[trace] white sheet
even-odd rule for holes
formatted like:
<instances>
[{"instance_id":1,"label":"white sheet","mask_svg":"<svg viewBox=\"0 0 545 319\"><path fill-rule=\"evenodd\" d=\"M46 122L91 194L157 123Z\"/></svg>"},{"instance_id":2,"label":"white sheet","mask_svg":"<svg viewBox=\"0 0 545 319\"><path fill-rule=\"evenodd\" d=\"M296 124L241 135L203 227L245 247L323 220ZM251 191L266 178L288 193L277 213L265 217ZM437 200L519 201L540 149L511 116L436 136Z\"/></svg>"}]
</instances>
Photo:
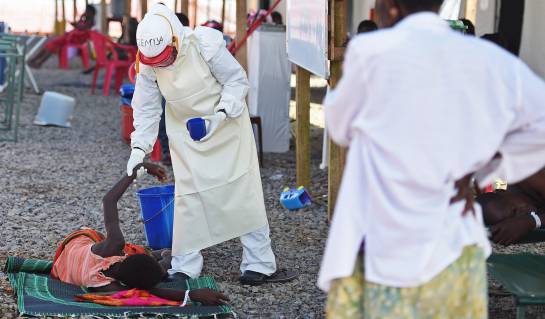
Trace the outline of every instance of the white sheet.
<instances>
[{"instance_id":1,"label":"white sheet","mask_svg":"<svg viewBox=\"0 0 545 319\"><path fill-rule=\"evenodd\" d=\"M263 134L263 146L264 152L285 152L289 150L290 129L289 118L289 104L291 92L290 82L291 66L286 53L286 34L283 28L273 28L266 26L261 28L252 35L249 45L249 79L250 83L249 100L250 115L257 115L261 117Z\"/></svg>"}]
</instances>

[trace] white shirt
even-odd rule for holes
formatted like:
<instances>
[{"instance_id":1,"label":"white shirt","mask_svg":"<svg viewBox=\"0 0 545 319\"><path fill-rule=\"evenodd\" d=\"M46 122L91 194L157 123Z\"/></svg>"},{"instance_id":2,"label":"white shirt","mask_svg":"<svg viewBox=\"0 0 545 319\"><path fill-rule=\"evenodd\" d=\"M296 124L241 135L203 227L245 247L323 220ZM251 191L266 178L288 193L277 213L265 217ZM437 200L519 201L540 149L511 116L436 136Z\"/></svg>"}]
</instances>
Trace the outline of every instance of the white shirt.
<instances>
[{"instance_id":1,"label":"white shirt","mask_svg":"<svg viewBox=\"0 0 545 319\"><path fill-rule=\"evenodd\" d=\"M491 174L500 169L509 182L517 182L545 166L545 84L518 59L493 44L452 31L446 23L433 13L421 13L409 16L392 28L359 36L351 41L345 59L343 77L336 89L325 100L326 123L331 137L338 144L350 147L345 170L318 282L320 288L328 291L331 279L351 276L361 242L365 237L365 276L368 281L393 287L415 287L427 282L443 270L460 256L464 246L475 244L483 248L488 256L490 247L483 225L480 206L476 206L477 216L462 216L464 202L449 205L449 199L456 194L454 182L469 173L486 168ZM502 154L502 160L486 167L497 152ZM490 181L490 174L483 174L482 185Z\"/></svg>"},{"instance_id":2,"label":"white shirt","mask_svg":"<svg viewBox=\"0 0 545 319\"><path fill-rule=\"evenodd\" d=\"M163 5L155 4L147 14L161 14L167 17L173 27L174 32L183 43L187 43L190 34L194 34L198 41L200 53L209 67L212 74L223 87L220 102L214 109L216 112L221 109L225 110L228 117L234 118L240 116L246 106L245 101L249 86L245 71L226 48L222 33L214 29L206 27L197 27L194 31L189 28L183 27L172 11ZM131 147L138 147L147 153L151 152L157 137L162 110L161 103L162 96L156 80L156 75L152 68L140 63L140 72L137 77L132 103L135 130L131 135ZM180 74L180 76L192 76L189 74Z\"/></svg>"}]
</instances>

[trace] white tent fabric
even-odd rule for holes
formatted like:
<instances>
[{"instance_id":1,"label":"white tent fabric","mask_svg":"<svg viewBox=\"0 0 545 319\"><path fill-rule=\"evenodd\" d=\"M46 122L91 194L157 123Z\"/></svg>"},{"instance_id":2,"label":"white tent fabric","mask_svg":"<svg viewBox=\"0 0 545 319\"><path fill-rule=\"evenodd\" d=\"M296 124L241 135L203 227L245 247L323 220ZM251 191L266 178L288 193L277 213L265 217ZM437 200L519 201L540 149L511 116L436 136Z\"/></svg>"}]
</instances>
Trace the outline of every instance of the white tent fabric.
<instances>
[{"instance_id":1,"label":"white tent fabric","mask_svg":"<svg viewBox=\"0 0 545 319\"><path fill-rule=\"evenodd\" d=\"M520 57L538 74L545 79L545 21L544 17L545 9L545 1L533 1L525 1L525 8L523 28L520 53Z\"/></svg>"},{"instance_id":2,"label":"white tent fabric","mask_svg":"<svg viewBox=\"0 0 545 319\"><path fill-rule=\"evenodd\" d=\"M249 100L249 106L250 114L260 116L262 121L263 141L263 152L285 152L289 150L290 131L289 106L291 91L290 81L291 67L286 51L286 33L284 27L276 27L264 25L251 36L249 43L249 79L250 83Z\"/></svg>"},{"instance_id":3,"label":"white tent fabric","mask_svg":"<svg viewBox=\"0 0 545 319\"><path fill-rule=\"evenodd\" d=\"M461 7L461 0L445 0L440 10L440 14L441 18L448 20L455 20L459 19L460 15Z\"/></svg>"}]
</instances>

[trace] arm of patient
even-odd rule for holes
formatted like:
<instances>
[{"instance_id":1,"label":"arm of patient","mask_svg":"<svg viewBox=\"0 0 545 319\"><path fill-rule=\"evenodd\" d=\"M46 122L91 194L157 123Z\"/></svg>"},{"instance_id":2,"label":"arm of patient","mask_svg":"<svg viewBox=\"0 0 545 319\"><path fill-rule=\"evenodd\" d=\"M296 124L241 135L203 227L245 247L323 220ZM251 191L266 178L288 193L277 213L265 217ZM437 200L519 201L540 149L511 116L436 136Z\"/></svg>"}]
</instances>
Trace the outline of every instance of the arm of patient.
<instances>
[{"instance_id":1,"label":"arm of patient","mask_svg":"<svg viewBox=\"0 0 545 319\"><path fill-rule=\"evenodd\" d=\"M127 287L123 286L120 282L115 281L105 286L99 287L88 287L88 290L92 292L113 292L127 290Z\"/></svg>"},{"instance_id":2,"label":"arm of patient","mask_svg":"<svg viewBox=\"0 0 545 319\"><path fill-rule=\"evenodd\" d=\"M510 187L517 187L520 189L535 202L536 205L541 206L545 206L545 168L516 184L510 185Z\"/></svg>"},{"instance_id":3,"label":"arm of patient","mask_svg":"<svg viewBox=\"0 0 545 319\"><path fill-rule=\"evenodd\" d=\"M119 255L121 255L125 244L124 236L119 226L119 221L117 203L120 198L134 180L136 175L134 172L132 176L125 176L104 196L103 200L104 222L107 235L105 240L92 246L92 252L104 258Z\"/></svg>"},{"instance_id":4,"label":"arm of patient","mask_svg":"<svg viewBox=\"0 0 545 319\"><path fill-rule=\"evenodd\" d=\"M190 290L189 295L190 300L195 301L202 303L206 305L224 305L230 300L223 293L207 288L200 289ZM162 288L155 288L151 290L150 289L150 293L158 297L170 300L179 301L183 301L185 297L185 291L183 290L168 289Z\"/></svg>"},{"instance_id":5,"label":"arm of patient","mask_svg":"<svg viewBox=\"0 0 545 319\"><path fill-rule=\"evenodd\" d=\"M144 163L136 166L133 170L133 174L129 176L124 175L118 183L104 196L103 200L104 222L107 235L105 240L93 245L92 252L104 258L114 256L123 255L123 249L125 245L125 240L119 225L119 220L117 203L121 197L136 178L138 169L144 166L148 173L158 178L159 181L166 181L166 172L159 166L149 163Z\"/></svg>"},{"instance_id":6,"label":"arm of patient","mask_svg":"<svg viewBox=\"0 0 545 319\"><path fill-rule=\"evenodd\" d=\"M190 290L189 295L190 300L202 303L206 305L225 305L230 300L223 293L207 288ZM155 288L148 291L151 292L149 293L161 298L174 301L184 301L186 290L181 290L161 288ZM90 291L95 292L113 292L127 290L127 288L118 282L114 282L108 285L100 287L89 288Z\"/></svg>"}]
</instances>

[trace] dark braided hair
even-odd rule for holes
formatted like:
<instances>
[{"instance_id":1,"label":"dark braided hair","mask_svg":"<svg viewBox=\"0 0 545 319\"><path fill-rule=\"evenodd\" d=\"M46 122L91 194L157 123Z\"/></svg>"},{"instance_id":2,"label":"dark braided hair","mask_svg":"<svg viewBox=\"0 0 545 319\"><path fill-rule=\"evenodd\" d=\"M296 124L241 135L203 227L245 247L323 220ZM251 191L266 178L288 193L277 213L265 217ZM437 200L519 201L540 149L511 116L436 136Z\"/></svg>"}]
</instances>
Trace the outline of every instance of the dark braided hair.
<instances>
[{"instance_id":1,"label":"dark braided hair","mask_svg":"<svg viewBox=\"0 0 545 319\"><path fill-rule=\"evenodd\" d=\"M130 288L136 288L146 290L154 288L161 280L164 274L163 270L157 261L151 256L144 254L136 254L127 257L124 261L122 261L119 267L119 274L117 279Z\"/></svg>"}]
</instances>

